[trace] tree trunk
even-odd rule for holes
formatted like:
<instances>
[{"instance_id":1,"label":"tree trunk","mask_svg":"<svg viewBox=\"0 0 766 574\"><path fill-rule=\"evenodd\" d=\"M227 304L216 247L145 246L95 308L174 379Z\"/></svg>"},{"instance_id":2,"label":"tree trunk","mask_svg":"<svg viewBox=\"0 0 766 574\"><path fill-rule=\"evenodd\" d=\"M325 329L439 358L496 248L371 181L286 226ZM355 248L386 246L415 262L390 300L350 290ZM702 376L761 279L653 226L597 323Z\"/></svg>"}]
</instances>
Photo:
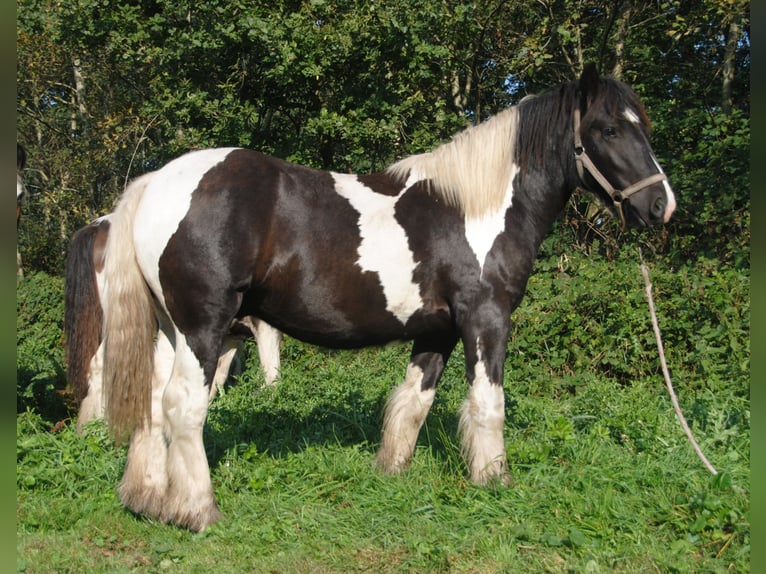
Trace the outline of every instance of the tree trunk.
<instances>
[{"instance_id":1,"label":"tree trunk","mask_svg":"<svg viewBox=\"0 0 766 574\"><path fill-rule=\"evenodd\" d=\"M472 73L467 74L465 80L461 81L460 75L456 72L452 73L451 90L452 104L457 113L464 114L468 101L471 88L471 79Z\"/></svg>"},{"instance_id":2,"label":"tree trunk","mask_svg":"<svg viewBox=\"0 0 766 574\"><path fill-rule=\"evenodd\" d=\"M614 49L615 53L615 60L612 72L612 76L621 81L625 63L625 47L629 28L632 9L632 0L624 0L614 7L619 11Z\"/></svg>"},{"instance_id":3,"label":"tree trunk","mask_svg":"<svg viewBox=\"0 0 766 574\"><path fill-rule=\"evenodd\" d=\"M736 50L740 35L739 17L739 13L731 13L728 29L726 35L726 39L724 51L722 81L722 111L727 116L731 115L732 107L732 88L734 80Z\"/></svg>"},{"instance_id":4,"label":"tree trunk","mask_svg":"<svg viewBox=\"0 0 766 574\"><path fill-rule=\"evenodd\" d=\"M78 128L78 117L82 124L80 130L84 129L85 121L87 114L87 109L85 103L85 86L84 77L82 72L81 61L79 58L75 58L72 63L75 88L74 98L77 109L77 114L73 109L71 121L71 131L73 136L77 134Z\"/></svg>"}]
</instances>

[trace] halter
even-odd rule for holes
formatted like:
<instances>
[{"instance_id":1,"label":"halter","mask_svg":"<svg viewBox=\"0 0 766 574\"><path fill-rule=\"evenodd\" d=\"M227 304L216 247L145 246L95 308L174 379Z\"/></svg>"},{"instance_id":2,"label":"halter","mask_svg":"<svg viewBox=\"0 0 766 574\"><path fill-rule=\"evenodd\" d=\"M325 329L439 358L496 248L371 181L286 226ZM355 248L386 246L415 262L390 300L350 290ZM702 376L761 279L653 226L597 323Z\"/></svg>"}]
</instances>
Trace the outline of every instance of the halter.
<instances>
[{"instance_id":1,"label":"halter","mask_svg":"<svg viewBox=\"0 0 766 574\"><path fill-rule=\"evenodd\" d=\"M619 215L622 227L626 228L626 220L622 202L632 195L653 184L667 179L667 175L661 172L645 178L633 184L622 190L615 189L595 165L584 148L580 132L580 111L579 107L574 110L574 146L576 165L580 180L584 183L584 173L586 169L612 200Z\"/></svg>"}]
</instances>

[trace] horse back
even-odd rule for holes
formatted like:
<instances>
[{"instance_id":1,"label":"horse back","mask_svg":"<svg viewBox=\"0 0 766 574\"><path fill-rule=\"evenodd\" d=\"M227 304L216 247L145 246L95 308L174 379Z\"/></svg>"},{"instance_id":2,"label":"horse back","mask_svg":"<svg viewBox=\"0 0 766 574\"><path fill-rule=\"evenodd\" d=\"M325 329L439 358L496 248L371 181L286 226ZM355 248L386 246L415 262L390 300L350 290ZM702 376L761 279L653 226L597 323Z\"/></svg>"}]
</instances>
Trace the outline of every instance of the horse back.
<instances>
[{"instance_id":1,"label":"horse back","mask_svg":"<svg viewBox=\"0 0 766 574\"><path fill-rule=\"evenodd\" d=\"M467 255L464 234L459 252L462 219L454 209L430 196L424 186L410 186L386 173L360 176L322 171L296 165L257 152L237 149L208 156L216 160L195 178L186 178L188 189L171 191L186 208L176 221L160 221L172 178L153 180L146 190L148 207L140 212L151 215L152 223L136 221L146 229L172 229L156 263L156 288L182 332L192 332L198 325L225 324L232 307L237 317L252 315L263 319L278 329L308 342L336 347L355 347L412 337L421 331L451 326L448 284L436 279L458 267L465 273L477 271ZM200 302L216 302L205 308ZM454 241L443 241L448 234Z\"/></svg>"}]
</instances>

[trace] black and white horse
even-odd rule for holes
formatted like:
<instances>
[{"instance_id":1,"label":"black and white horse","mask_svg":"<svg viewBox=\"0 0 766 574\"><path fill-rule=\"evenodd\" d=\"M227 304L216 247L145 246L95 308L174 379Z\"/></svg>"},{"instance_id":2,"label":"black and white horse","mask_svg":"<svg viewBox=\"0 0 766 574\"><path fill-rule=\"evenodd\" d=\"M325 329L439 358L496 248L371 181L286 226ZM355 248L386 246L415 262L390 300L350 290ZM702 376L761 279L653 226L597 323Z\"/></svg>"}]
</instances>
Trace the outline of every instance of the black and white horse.
<instances>
[{"instance_id":1,"label":"black and white horse","mask_svg":"<svg viewBox=\"0 0 766 574\"><path fill-rule=\"evenodd\" d=\"M398 340L414 341L404 381L387 402L377 466L387 474L406 469L446 362L459 340L463 343L469 389L460 417L461 446L474 483L509 481L503 437L504 419L503 369L512 311L520 303L538 246L578 184L600 196L630 226L667 223L677 203L650 145L648 120L639 99L627 85L600 75L589 65L580 80L524 101L429 152L405 158L379 174L353 175L315 170L245 149L209 149L192 152L131 183L112 218L106 253L104 380L108 420L117 436L131 435L127 464L118 493L130 510L199 531L219 518L203 442L209 390L224 338L233 319L252 315L305 342L337 348L355 348ZM153 365L153 340L159 320L158 344L173 350L175 360Z\"/></svg>"},{"instance_id":2,"label":"black and white horse","mask_svg":"<svg viewBox=\"0 0 766 574\"><path fill-rule=\"evenodd\" d=\"M103 356L104 347L102 343L103 313L101 295L104 289L104 256L110 225L110 215L106 215L81 228L72 236L66 262L65 287L65 310L64 325L67 361L67 379L78 406L77 429L82 432L84 425L94 419L102 417L104 408L102 388ZM281 333L264 322L252 317L245 317L234 322L223 344L210 392L210 400L224 384L236 353L244 337L251 336L255 338L266 385L273 385L278 377L280 365L279 352ZM173 350L160 346L155 349L157 365L173 361ZM170 353L169 357L164 357L162 353Z\"/></svg>"}]
</instances>

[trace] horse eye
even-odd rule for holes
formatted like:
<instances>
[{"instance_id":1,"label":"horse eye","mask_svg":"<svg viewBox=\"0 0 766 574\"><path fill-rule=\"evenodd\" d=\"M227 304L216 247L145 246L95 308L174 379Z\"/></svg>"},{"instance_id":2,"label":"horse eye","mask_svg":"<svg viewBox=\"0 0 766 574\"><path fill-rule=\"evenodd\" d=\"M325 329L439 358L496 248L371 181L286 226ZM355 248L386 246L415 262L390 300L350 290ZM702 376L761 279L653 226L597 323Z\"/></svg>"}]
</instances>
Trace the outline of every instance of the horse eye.
<instances>
[{"instance_id":1,"label":"horse eye","mask_svg":"<svg viewBox=\"0 0 766 574\"><path fill-rule=\"evenodd\" d=\"M608 138L612 138L617 136L617 132L615 128L613 127L607 127L602 130L603 137Z\"/></svg>"}]
</instances>

